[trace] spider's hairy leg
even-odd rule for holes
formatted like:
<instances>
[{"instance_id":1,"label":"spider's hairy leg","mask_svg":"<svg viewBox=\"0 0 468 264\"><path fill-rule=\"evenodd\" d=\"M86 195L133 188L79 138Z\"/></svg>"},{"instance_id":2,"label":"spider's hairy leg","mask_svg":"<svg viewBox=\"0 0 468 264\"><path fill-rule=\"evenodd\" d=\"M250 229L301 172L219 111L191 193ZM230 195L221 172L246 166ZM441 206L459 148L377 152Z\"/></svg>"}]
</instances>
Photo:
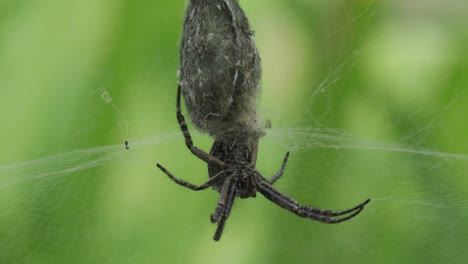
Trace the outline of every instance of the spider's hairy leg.
<instances>
[{"instance_id":1,"label":"spider's hairy leg","mask_svg":"<svg viewBox=\"0 0 468 264\"><path fill-rule=\"evenodd\" d=\"M259 191L268 199L283 208L301 217L307 218L325 223L333 224L342 222L350 219L354 217L359 214L370 201L369 199L358 205L350 209L338 212L329 210L320 209L301 205L293 199L277 190L267 182L262 179L259 183ZM339 218L338 216L344 215L349 214L348 216Z\"/></svg>"},{"instance_id":2,"label":"spider's hairy leg","mask_svg":"<svg viewBox=\"0 0 468 264\"><path fill-rule=\"evenodd\" d=\"M279 178L281 178L284 172L285 168L286 165L289 157L289 151L288 151L285 156L281 167L280 169L268 182L273 185Z\"/></svg>"},{"instance_id":3,"label":"spider's hairy leg","mask_svg":"<svg viewBox=\"0 0 468 264\"><path fill-rule=\"evenodd\" d=\"M165 173L168 177L178 184L185 187L195 191L203 190L211 186L223 177L226 171L222 171L218 173L209 179L209 180L202 184L198 186L185 181L177 178L171 174L168 170L158 163L157 166L161 171Z\"/></svg>"},{"instance_id":4,"label":"spider's hairy leg","mask_svg":"<svg viewBox=\"0 0 468 264\"><path fill-rule=\"evenodd\" d=\"M354 212L361 211L371 200L372 199L368 199L363 202L352 208L341 211L335 211L323 209L320 209L301 205L300 208L302 210L309 213L326 216L330 216L332 217L344 215Z\"/></svg>"},{"instance_id":5,"label":"spider's hairy leg","mask_svg":"<svg viewBox=\"0 0 468 264\"><path fill-rule=\"evenodd\" d=\"M193 143L190 133L189 133L187 125L184 117L181 111L180 103L181 99L181 87L179 83L177 91L176 114L178 122L184 137L186 145L192 153L200 159L208 163L214 163L219 165L224 166L224 163L215 157L212 156L200 149L194 146Z\"/></svg>"},{"instance_id":6,"label":"spider's hairy leg","mask_svg":"<svg viewBox=\"0 0 468 264\"><path fill-rule=\"evenodd\" d=\"M231 190L234 186L232 186L232 177L227 177L224 182L220 192L220 196L217 203L217 206L214 213L210 216L211 222L214 223L218 222L219 218L223 215L226 207L228 197Z\"/></svg>"},{"instance_id":7,"label":"spider's hairy leg","mask_svg":"<svg viewBox=\"0 0 468 264\"><path fill-rule=\"evenodd\" d=\"M226 206L222 215L220 219L219 218L218 226L215 233L213 238L215 241L219 241L221 237L227 218L228 218L232 208L234 201L236 192L235 189L236 182L229 185L229 190L226 202Z\"/></svg>"}]
</instances>

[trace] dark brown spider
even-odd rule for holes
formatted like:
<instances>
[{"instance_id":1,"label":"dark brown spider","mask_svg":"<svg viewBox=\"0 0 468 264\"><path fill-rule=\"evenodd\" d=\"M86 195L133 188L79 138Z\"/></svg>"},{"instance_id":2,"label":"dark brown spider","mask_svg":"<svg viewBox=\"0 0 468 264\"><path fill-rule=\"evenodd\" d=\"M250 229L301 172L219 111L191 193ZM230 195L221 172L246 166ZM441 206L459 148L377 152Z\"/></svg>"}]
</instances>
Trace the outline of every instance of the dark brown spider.
<instances>
[{"instance_id":1,"label":"dark brown spider","mask_svg":"<svg viewBox=\"0 0 468 264\"><path fill-rule=\"evenodd\" d=\"M253 138L246 135L236 135L229 139L217 140L214 143L209 154L194 146L183 115L180 108L180 84L177 93L177 102L176 106L178 122L184 136L186 145L193 154L208 164L209 175L210 179L206 182L198 186L177 178L159 164L156 166L160 169L171 179L175 182L180 185L196 191L202 190L211 187L220 192L220 196L215 210L211 217L211 221L219 224L214 235L214 240L218 241L222 234L226 221L229 216L235 197L238 196L241 198L256 197L257 190L268 199L283 208L301 217L307 218L325 223L333 224L342 222L352 218L357 215L363 210L364 206L370 202L370 198L353 208L338 212L301 205L295 200L275 189L273 185L283 174L289 156L289 152L286 153L280 170L269 180L263 177L255 168L257 156L258 142L258 138Z\"/></svg>"}]
</instances>

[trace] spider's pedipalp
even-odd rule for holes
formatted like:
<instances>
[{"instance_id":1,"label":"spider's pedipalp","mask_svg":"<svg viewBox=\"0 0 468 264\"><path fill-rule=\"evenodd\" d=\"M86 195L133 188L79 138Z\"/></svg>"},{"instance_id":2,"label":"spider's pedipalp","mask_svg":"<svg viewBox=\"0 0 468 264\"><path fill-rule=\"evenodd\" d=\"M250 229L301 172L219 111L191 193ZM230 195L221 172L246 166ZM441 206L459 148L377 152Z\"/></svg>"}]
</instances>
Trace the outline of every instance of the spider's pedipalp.
<instances>
[{"instance_id":1,"label":"spider's pedipalp","mask_svg":"<svg viewBox=\"0 0 468 264\"><path fill-rule=\"evenodd\" d=\"M350 209L338 212L333 211L329 210L325 210L301 205L295 200L277 190L267 182L263 180L260 180L259 185L259 190L266 198L283 208L301 217L307 218L329 224L338 223L348 220L356 216L363 210L365 205L370 202L370 199ZM345 215L349 214L348 216L339 218L334 218L337 216Z\"/></svg>"},{"instance_id":2,"label":"spider's pedipalp","mask_svg":"<svg viewBox=\"0 0 468 264\"><path fill-rule=\"evenodd\" d=\"M161 165L157 162L157 167L163 172L172 180L178 184L185 187L195 191L203 190L211 186L223 177L226 171L222 171L210 178L209 180L202 184L198 186L183 180L179 179L174 176L166 169Z\"/></svg>"}]
</instances>

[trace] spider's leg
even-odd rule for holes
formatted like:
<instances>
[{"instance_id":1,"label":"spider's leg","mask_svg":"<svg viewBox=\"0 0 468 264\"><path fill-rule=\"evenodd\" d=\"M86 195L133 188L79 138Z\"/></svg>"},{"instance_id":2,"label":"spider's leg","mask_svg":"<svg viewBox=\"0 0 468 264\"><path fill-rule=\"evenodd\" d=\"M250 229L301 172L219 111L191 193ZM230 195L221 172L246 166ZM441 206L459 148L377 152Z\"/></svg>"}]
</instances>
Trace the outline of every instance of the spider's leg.
<instances>
[{"instance_id":1,"label":"spider's leg","mask_svg":"<svg viewBox=\"0 0 468 264\"><path fill-rule=\"evenodd\" d=\"M295 200L277 190L272 186L268 183L264 181L260 181L259 186L259 191L268 199L283 208L298 215L298 216L311 219L325 223L330 223L330 224L342 222L352 218L357 215L363 210L365 205L370 202L370 198L357 206L347 210L337 212L329 210L320 209L301 205ZM348 216L339 218L338 216L344 215L349 214Z\"/></svg>"},{"instance_id":2,"label":"spider's leg","mask_svg":"<svg viewBox=\"0 0 468 264\"><path fill-rule=\"evenodd\" d=\"M231 185L232 181L232 178L228 177L229 178L226 178L224 182L220 192L220 196L217 203L217 206L214 213L213 214L212 213L210 218L212 223L216 223L219 219L224 213L229 195L229 194L234 186Z\"/></svg>"},{"instance_id":3,"label":"spider's leg","mask_svg":"<svg viewBox=\"0 0 468 264\"><path fill-rule=\"evenodd\" d=\"M361 211L371 200L372 199L368 199L366 200L360 204L359 204L352 208L340 211L335 211L324 209L320 209L302 205L301 204L300 209L306 212L319 215L328 216L332 217L345 215L354 212Z\"/></svg>"},{"instance_id":4,"label":"spider's leg","mask_svg":"<svg viewBox=\"0 0 468 264\"><path fill-rule=\"evenodd\" d=\"M224 163L215 157L194 146L193 143L190 133L189 133L187 125L184 117L181 111L180 103L181 99L181 87L179 83L177 92L176 113L178 122L182 132L184 136L186 145L192 153L200 159L208 163L214 163L221 166L224 166Z\"/></svg>"},{"instance_id":5,"label":"spider's leg","mask_svg":"<svg viewBox=\"0 0 468 264\"><path fill-rule=\"evenodd\" d=\"M218 173L209 179L209 180L202 184L198 186L185 181L177 178L174 176L161 165L157 163L157 167L163 172L171 179L178 184L185 187L195 191L203 190L211 186L217 181L224 175L225 171L222 171Z\"/></svg>"},{"instance_id":6,"label":"spider's leg","mask_svg":"<svg viewBox=\"0 0 468 264\"><path fill-rule=\"evenodd\" d=\"M289 151L288 151L285 156L281 167L280 169L268 182L273 185L283 174L285 169L285 167L287 163L289 155Z\"/></svg>"},{"instance_id":7,"label":"spider's leg","mask_svg":"<svg viewBox=\"0 0 468 264\"><path fill-rule=\"evenodd\" d=\"M224 212L219 220L217 228L213 238L215 241L219 241L223 232L226 221L229 216L234 202L235 196L235 183L234 183L232 184L231 184L226 203L226 208L225 206Z\"/></svg>"}]
</instances>

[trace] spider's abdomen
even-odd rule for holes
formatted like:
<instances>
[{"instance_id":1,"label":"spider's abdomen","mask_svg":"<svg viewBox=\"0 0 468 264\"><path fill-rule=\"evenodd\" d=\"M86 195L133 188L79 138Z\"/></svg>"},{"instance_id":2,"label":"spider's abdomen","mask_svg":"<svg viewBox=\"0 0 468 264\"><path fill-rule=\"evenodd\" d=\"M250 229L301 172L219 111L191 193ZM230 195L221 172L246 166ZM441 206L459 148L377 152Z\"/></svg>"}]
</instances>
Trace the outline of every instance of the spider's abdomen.
<instances>
[{"instance_id":1,"label":"spider's abdomen","mask_svg":"<svg viewBox=\"0 0 468 264\"><path fill-rule=\"evenodd\" d=\"M186 11L183 32L180 47L180 83L188 113L193 124L199 129L215 137L222 136L225 132L242 131L252 134L261 135L261 129L256 112L256 98L259 88L259 81L261 73L260 62L260 57L254 42L247 18L236 0L191 0Z\"/></svg>"}]
</instances>

